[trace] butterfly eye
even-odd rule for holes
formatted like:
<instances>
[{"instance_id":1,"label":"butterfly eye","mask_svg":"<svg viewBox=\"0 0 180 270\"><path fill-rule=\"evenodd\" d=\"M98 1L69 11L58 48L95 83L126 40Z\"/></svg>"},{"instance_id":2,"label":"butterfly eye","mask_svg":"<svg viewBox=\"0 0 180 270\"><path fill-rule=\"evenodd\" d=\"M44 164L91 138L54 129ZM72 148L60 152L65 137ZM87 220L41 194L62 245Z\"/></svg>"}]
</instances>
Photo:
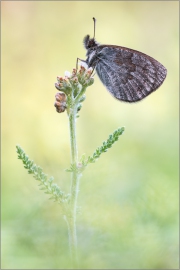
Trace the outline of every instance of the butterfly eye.
<instances>
[{"instance_id":1,"label":"butterfly eye","mask_svg":"<svg viewBox=\"0 0 180 270\"><path fill-rule=\"evenodd\" d=\"M84 37L83 42L85 49L89 49L89 44L90 36L88 35Z\"/></svg>"}]
</instances>

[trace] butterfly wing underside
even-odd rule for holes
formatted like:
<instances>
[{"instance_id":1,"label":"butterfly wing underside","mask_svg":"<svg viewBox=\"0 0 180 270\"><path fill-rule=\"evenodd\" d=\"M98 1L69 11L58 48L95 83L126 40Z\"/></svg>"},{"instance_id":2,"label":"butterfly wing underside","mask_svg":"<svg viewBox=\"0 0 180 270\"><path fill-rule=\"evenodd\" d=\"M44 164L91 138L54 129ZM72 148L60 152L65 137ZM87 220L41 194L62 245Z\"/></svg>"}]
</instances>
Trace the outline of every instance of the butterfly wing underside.
<instances>
[{"instance_id":1,"label":"butterfly wing underside","mask_svg":"<svg viewBox=\"0 0 180 270\"><path fill-rule=\"evenodd\" d=\"M167 71L165 67L157 61L149 56L140 52L122 47L118 46L104 45L99 45L96 56L97 58L96 70L99 77L102 82L113 96L119 100L127 102L135 102L140 100L144 98L157 89L163 82L166 77Z\"/></svg>"}]
</instances>

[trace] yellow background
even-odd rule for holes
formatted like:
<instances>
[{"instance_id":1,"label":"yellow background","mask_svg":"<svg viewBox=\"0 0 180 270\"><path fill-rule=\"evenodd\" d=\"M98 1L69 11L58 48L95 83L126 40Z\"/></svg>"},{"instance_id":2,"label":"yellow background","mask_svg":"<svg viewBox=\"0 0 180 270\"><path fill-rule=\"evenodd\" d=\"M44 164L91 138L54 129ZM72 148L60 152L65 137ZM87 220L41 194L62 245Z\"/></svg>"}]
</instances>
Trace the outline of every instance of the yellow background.
<instances>
[{"instance_id":1,"label":"yellow background","mask_svg":"<svg viewBox=\"0 0 180 270\"><path fill-rule=\"evenodd\" d=\"M172 1L1 1L2 43L2 102L2 227L2 269L65 269L70 267L67 233L66 225L61 215L60 206L48 200L48 196L38 189L38 183L25 170L17 158L15 145L19 143L26 152L49 176L53 175L62 189L69 192L70 175L63 170L69 167L70 157L68 121L66 113L58 114L53 106L56 92L54 85L57 76L63 76L66 70L71 71L76 64L76 57L85 59L85 50L82 44L83 37L88 34L93 35L93 16L97 19L96 38L99 43L119 45L141 51L160 61L168 69L168 75L163 85L154 93L141 102L134 104L128 104L117 101L108 93L96 75L94 85L87 89L86 98L77 121L77 132L79 156L85 153L90 156L117 127L125 126L125 132L116 144L93 165L89 165L81 180L79 196L79 211L77 223L80 268L85 269L178 269L178 108L179 86L178 7L179 3Z\"/></svg>"}]
</instances>

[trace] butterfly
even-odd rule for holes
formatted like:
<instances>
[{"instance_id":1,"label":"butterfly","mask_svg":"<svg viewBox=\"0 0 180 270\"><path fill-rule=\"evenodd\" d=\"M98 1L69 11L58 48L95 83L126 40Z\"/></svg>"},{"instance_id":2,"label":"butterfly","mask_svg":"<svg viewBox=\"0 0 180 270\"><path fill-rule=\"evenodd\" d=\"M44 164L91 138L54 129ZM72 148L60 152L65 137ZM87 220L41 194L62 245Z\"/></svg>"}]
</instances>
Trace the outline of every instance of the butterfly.
<instances>
[{"instance_id":1,"label":"butterfly","mask_svg":"<svg viewBox=\"0 0 180 270\"><path fill-rule=\"evenodd\" d=\"M87 50L87 59L83 60L78 58L77 60L81 60L87 64L88 68L92 68L96 70L97 74L102 82L110 93L117 99L121 101L128 102L136 102L141 100L146 97L160 87L165 79L167 74L167 70L163 65L153 58L141 52L135 50L120 46L114 45L100 45L95 39L95 25L97 19L93 18L94 22L94 37L92 38L88 35L86 35L83 41L85 49Z\"/></svg>"}]
</instances>

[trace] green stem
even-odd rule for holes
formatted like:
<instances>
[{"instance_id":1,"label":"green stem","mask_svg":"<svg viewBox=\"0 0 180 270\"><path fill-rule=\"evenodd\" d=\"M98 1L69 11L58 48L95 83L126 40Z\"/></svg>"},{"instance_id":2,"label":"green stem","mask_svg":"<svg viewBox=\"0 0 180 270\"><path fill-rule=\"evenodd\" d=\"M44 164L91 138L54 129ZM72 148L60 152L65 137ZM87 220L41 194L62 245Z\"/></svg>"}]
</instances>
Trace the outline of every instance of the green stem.
<instances>
[{"instance_id":1,"label":"green stem","mask_svg":"<svg viewBox=\"0 0 180 270\"><path fill-rule=\"evenodd\" d=\"M76 140L76 121L77 105L76 107L75 104L73 109L72 107L69 115L69 124L70 134L71 150L71 163L73 164L77 164L78 160L78 156Z\"/></svg>"},{"instance_id":2,"label":"green stem","mask_svg":"<svg viewBox=\"0 0 180 270\"><path fill-rule=\"evenodd\" d=\"M65 219L67 223L68 229L69 239L69 243L72 260L72 264L74 269L78 268L77 244L76 220L77 202L78 195L79 185L80 174L75 169L72 173L71 186L71 195L70 206L70 210L67 216L65 216ZM71 163L77 166L78 164L78 155L76 139L76 123L77 105L75 105L71 107L69 115L69 125L70 131L71 151Z\"/></svg>"}]
</instances>

